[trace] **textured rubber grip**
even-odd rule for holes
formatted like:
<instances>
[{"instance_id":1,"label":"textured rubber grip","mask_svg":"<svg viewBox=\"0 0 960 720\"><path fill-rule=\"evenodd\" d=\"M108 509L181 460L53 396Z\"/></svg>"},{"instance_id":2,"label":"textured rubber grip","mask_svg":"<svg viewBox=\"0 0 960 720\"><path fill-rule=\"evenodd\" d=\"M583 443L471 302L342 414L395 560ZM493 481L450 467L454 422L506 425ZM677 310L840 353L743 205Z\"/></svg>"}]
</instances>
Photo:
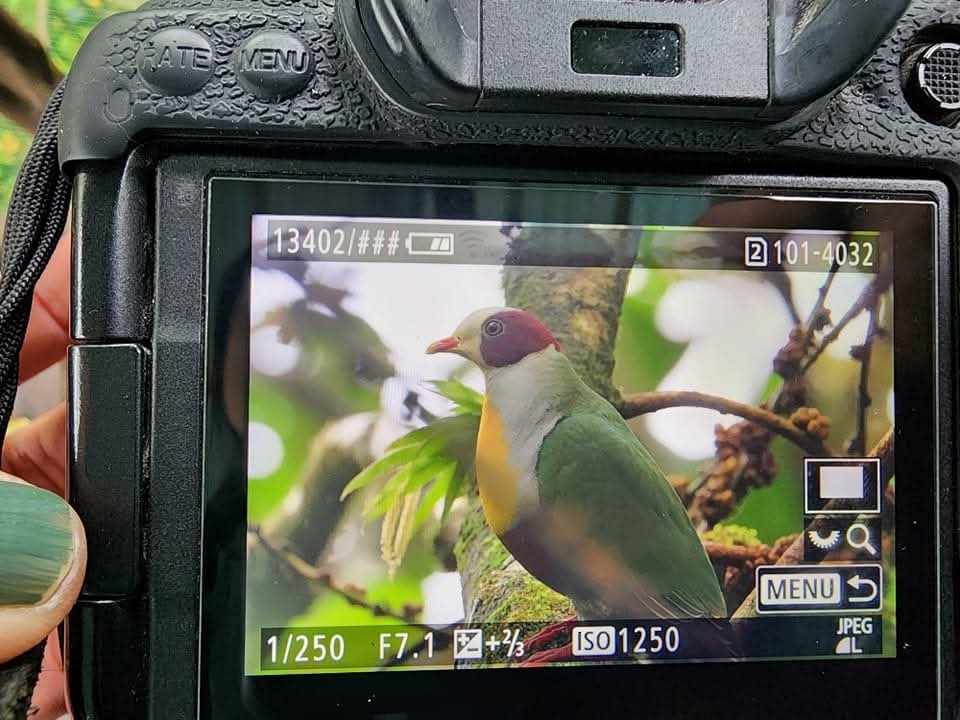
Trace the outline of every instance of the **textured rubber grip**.
<instances>
[{"instance_id":1,"label":"textured rubber grip","mask_svg":"<svg viewBox=\"0 0 960 720\"><path fill-rule=\"evenodd\" d=\"M109 17L93 31L77 56L67 87L61 149L61 163L84 159L110 159L123 155L132 139L147 131L204 132L228 132L240 136L275 131L278 135L347 128L364 133L374 129L374 115L345 60L333 4L326 2L252 2L243 4L219 2L176 2L176 9L164 9L166 2L158 0L151 9ZM244 41L269 29L299 36L316 61L310 84L298 94L281 102L266 102L251 94L241 83L237 73L238 50ZM210 65L209 77L191 92L181 92L175 81L176 71L187 81ZM165 84L147 83L143 71L150 63L171 66ZM205 41L200 48L194 39Z\"/></svg>"},{"instance_id":2,"label":"textured rubber grip","mask_svg":"<svg viewBox=\"0 0 960 720\"><path fill-rule=\"evenodd\" d=\"M567 116L555 114L441 113L418 108L393 84L356 26L356 0L339 8L332 0L156 0L137 12L111 17L94 30L80 51L67 85L60 151L62 165L77 160L118 158L135 142L153 133L204 135L244 142L258 140L382 140L420 142L624 147L716 153L787 152L807 157L845 155L884 160L897 158L955 160L960 157L960 132L923 121L909 108L898 80L901 53L923 27L960 22L960 7L952 0L915 0L892 33L861 71L832 98L784 123L716 122L664 117L642 118L611 115ZM241 76L258 62L241 49L252 38L270 32L293 36L312 54L313 70L297 94L277 99L259 98ZM196 61L186 92L161 70L150 85L143 75L145 57L159 58L157 35L168 30L200 36L202 47L194 48L182 62Z\"/></svg>"}]
</instances>

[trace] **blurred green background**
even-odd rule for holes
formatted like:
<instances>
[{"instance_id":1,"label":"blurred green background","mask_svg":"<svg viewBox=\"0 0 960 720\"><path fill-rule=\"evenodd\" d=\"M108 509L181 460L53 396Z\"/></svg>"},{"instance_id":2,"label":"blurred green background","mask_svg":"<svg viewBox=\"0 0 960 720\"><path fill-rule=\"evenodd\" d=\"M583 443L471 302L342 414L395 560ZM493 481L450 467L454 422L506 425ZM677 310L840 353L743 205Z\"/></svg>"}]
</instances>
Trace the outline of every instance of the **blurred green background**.
<instances>
[{"instance_id":1,"label":"blurred green background","mask_svg":"<svg viewBox=\"0 0 960 720\"><path fill-rule=\"evenodd\" d=\"M142 4L142 0L0 0L0 8L15 21L20 31L27 33L42 47L53 66L61 74L65 74L87 33L103 18L114 13L133 9ZM0 116L0 214L4 214L18 169L29 146L31 135L30 128L16 122L3 112ZM5 55L14 42L22 37L6 24L2 30L4 36L0 40L0 81L15 72L39 72L38 63L32 54L28 61L21 53L15 64ZM14 68L21 63L28 67ZM19 82L20 78L9 78Z\"/></svg>"}]
</instances>

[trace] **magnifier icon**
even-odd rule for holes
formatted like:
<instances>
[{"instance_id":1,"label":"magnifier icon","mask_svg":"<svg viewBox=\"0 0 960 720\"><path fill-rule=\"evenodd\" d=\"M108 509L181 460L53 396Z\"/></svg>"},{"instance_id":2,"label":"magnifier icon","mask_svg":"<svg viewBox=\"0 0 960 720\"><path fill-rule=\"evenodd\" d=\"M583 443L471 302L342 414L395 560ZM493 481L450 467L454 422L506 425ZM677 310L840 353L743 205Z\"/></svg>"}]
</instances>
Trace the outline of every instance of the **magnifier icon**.
<instances>
[{"instance_id":1,"label":"magnifier icon","mask_svg":"<svg viewBox=\"0 0 960 720\"><path fill-rule=\"evenodd\" d=\"M875 556L879 553L871 541L871 535L870 530L865 523L857 522L850 525L846 532L846 539L848 544L851 548L859 550L862 549L867 550L871 556Z\"/></svg>"}]
</instances>

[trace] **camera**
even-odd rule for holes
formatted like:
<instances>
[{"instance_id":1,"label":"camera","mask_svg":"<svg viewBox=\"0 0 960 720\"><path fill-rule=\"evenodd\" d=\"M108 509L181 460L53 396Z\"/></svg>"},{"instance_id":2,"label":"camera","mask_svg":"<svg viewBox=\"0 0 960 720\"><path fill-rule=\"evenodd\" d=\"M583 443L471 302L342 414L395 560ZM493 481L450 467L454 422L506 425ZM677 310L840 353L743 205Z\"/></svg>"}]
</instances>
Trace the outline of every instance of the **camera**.
<instances>
[{"instance_id":1,"label":"camera","mask_svg":"<svg viewBox=\"0 0 960 720\"><path fill-rule=\"evenodd\" d=\"M960 12L950 0L688 2L449 0L158 0L102 22L82 47L62 93L59 164L74 181L73 339L69 357L70 498L88 528L89 575L66 632L67 672L75 717L241 719L323 714L364 717L606 715L757 717L955 716L956 195L960 154Z\"/></svg>"}]
</instances>

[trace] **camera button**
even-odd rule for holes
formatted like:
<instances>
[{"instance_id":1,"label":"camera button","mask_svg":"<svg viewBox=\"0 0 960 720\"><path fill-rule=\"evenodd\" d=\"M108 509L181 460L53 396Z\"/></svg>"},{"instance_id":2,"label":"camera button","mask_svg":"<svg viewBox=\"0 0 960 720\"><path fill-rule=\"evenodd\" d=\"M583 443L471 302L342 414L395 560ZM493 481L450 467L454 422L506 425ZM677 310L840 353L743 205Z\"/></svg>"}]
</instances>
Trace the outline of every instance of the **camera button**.
<instances>
[{"instance_id":1,"label":"camera button","mask_svg":"<svg viewBox=\"0 0 960 720\"><path fill-rule=\"evenodd\" d=\"M302 40L291 33L278 31L264 31L254 35L244 42L238 50L234 60L239 81L251 94L264 101L278 101L302 91L314 74L314 55Z\"/></svg>"},{"instance_id":2,"label":"camera button","mask_svg":"<svg viewBox=\"0 0 960 720\"><path fill-rule=\"evenodd\" d=\"M212 44L204 35L196 31L180 28L173 28L158 32L145 42L139 53L138 66L143 80L153 89L161 94L175 96L192 95L201 89L212 77L215 67L215 57Z\"/></svg>"},{"instance_id":3,"label":"camera button","mask_svg":"<svg viewBox=\"0 0 960 720\"><path fill-rule=\"evenodd\" d=\"M68 446L69 450L69 499L83 519L87 533L88 563L82 593L87 599L130 596L139 589L142 571L141 522L146 430L146 404L145 377L148 359L146 349L134 344L73 346L68 355L70 385Z\"/></svg>"}]
</instances>

